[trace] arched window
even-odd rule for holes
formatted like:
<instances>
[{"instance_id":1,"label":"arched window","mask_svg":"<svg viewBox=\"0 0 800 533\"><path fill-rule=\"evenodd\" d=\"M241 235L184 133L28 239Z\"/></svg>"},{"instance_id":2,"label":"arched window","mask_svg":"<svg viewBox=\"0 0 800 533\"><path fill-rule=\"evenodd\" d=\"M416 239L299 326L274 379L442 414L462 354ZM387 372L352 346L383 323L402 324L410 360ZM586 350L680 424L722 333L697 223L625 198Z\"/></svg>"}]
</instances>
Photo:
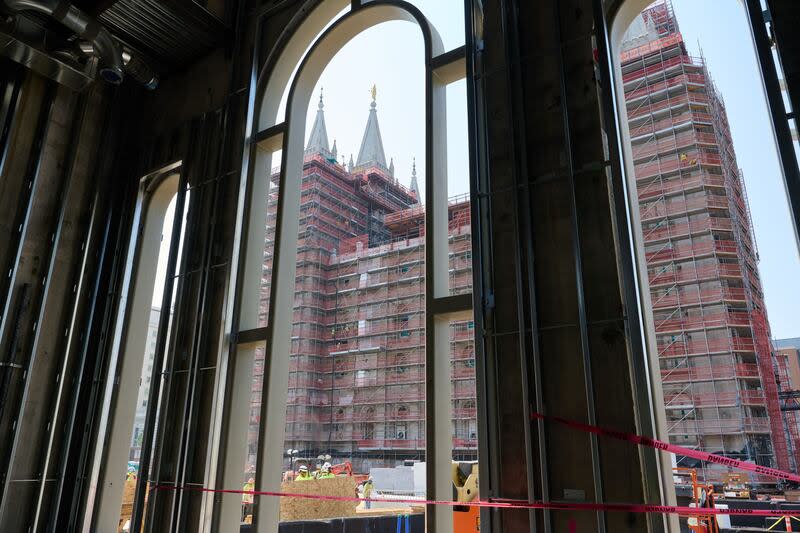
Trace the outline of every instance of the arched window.
<instances>
[{"instance_id":1,"label":"arched window","mask_svg":"<svg viewBox=\"0 0 800 533\"><path fill-rule=\"evenodd\" d=\"M766 48L760 2L660 0L629 0L621 3L610 30L612 65L626 175L629 217L642 292L643 321L646 333L658 430L664 438L786 470L796 469L800 459L790 445L800 434L800 421L781 415L778 386L771 377L778 366L770 337L789 337L784 319L791 304L800 294L792 281L800 267L795 253L786 254L786 247L795 248L796 223L789 208L799 200L785 197L786 178L798 175L795 155L775 135L785 124L773 123L775 95L761 74L773 68L771 51ZM708 482L720 480L726 469L701 464L697 473ZM695 465L693 459L678 455L677 466ZM753 386L762 391L757 399L745 392ZM711 17L725 20L725 24L707 24ZM665 460L662 471L669 472L672 466ZM661 483L672 484L668 474Z\"/></svg>"},{"instance_id":2,"label":"arched window","mask_svg":"<svg viewBox=\"0 0 800 533\"><path fill-rule=\"evenodd\" d=\"M124 490L132 490L135 485L139 468L148 468L152 457L157 410L148 407L157 403L162 384L161 376L170 340L172 314L171 310L176 286L176 275L181 269L182 241L189 194L179 160L141 178L131 229L121 293L129 295L119 307L109 365L109 374L118 376L118 381L110 380L103 393L105 405L115 401L115 410L103 412L103 423L109 426L105 447L105 455L94 457L92 476L97 479L99 495L95 504L98 510L96 527L103 529L117 529L119 522ZM143 495L145 488L143 484L137 491ZM126 479L126 486L119 482Z\"/></svg>"},{"instance_id":3,"label":"arched window","mask_svg":"<svg viewBox=\"0 0 800 533\"><path fill-rule=\"evenodd\" d=\"M390 1L356 2L333 0L320 3L285 30L284 37L259 71L257 93L249 111L252 122L251 148L245 161L249 171L242 183L238 255L240 262L231 284L238 288L228 313L237 317L232 391L239 390L259 349L270 362L264 383L256 484L260 490L279 489L281 461L272 448L283 449L287 375L302 368L330 376L329 367L345 369L351 360L355 370L377 377L352 391L334 387L323 393L328 402L319 411L334 414L333 405L374 401L392 355L383 352L393 347L420 346L420 362L426 361L429 389L416 388L427 400L426 417L429 448L424 452L429 468L448 469L452 458L449 340L450 321L471 319L472 300L468 273L452 280L448 267L453 261L447 233L461 232L462 256L468 249L468 194L457 204L448 203L448 136L446 120L450 90L465 74L464 47L449 50L425 14L434 4L419 9L414 2ZM376 180L365 170L354 187L366 194L383 195L373 187L383 180L400 199L402 209L424 199L424 208L416 212L425 230L408 234L402 246L417 242L416 248L397 254L410 267L404 271L396 268L379 273L352 272L337 258L362 251L392 239L385 228L387 212L373 218L368 208L363 220L357 209L344 218L327 208L330 198L340 198L344 188L304 173L304 156L308 157L305 129L306 113L312 103L324 110L314 87L326 66L344 45L364 30L393 20L415 23L423 44L418 60L424 70L422 93L425 112L424 153L414 168L426 177L423 188L393 185L394 162L375 156ZM346 308L364 292L383 283L383 276L407 277L415 271L426 277L414 290L424 311L405 319L406 337L381 331L397 321L385 319L391 295L368 306L373 316L351 331L336 327L313 328L292 326L299 307ZM224 473L218 485L240 485L244 455L238 451L243 420L229 418L226 436L219 432L217 438L227 440ZM339 163L338 145L327 144L320 134L316 153L327 172L352 175L360 161ZM324 256L325 265L336 264L339 275L366 280L357 287L340 283L296 286L291 280L309 280L325 274L314 266ZM277 501L264 499L258 507L258 524L277 524ZM437 486L428 486L428 497L452 498L451 482L447 476L437 476ZM230 497L220 507L223 523L240 517L239 502ZM325 417L321 416L318 445L335 451ZM452 530L452 516L445 512L435 514L439 532ZM239 400L234 396L224 410L235 414ZM335 324L352 315L344 312L331 318ZM374 341L375 331L384 336L389 344ZM365 226L365 240L352 228ZM285 114L280 112L282 95L286 94ZM361 149L370 152L371 141L365 140ZM315 205L312 215L300 206ZM375 107L375 92L367 130ZM357 439L346 445L358 449ZM313 241L316 256L308 250ZM450 2L462 9L462 2Z\"/></svg>"}]
</instances>

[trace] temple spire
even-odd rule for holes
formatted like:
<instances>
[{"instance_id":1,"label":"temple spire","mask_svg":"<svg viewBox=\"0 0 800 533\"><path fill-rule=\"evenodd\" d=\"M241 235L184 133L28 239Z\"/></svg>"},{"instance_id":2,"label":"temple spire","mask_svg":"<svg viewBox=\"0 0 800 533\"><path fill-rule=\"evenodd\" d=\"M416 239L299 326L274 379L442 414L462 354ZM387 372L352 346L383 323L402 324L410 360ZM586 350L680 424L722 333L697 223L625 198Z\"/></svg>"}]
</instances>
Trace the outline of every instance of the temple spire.
<instances>
[{"instance_id":1,"label":"temple spire","mask_svg":"<svg viewBox=\"0 0 800 533\"><path fill-rule=\"evenodd\" d=\"M317 113L311 132L306 150L307 153L320 153L326 156L330 153L324 115L324 107L322 90L321 89Z\"/></svg>"},{"instance_id":2,"label":"temple spire","mask_svg":"<svg viewBox=\"0 0 800 533\"><path fill-rule=\"evenodd\" d=\"M412 165L412 174L410 184L410 190L416 194L416 204L421 204L421 198L418 184L415 159L414 157Z\"/></svg>"},{"instance_id":3,"label":"temple spire","mask_svg":"<svg viewBox=\"0 0 800 533\"><path fill-rule=\"evenodd\" d=\"M368 119L363 136L356 163L357 167L372 165L376 165L382 168L387 169L386 165L385 154L377 118L376 105L376 88L373 84L371 91L372 99Z\"/></svg>"}]
</instances>

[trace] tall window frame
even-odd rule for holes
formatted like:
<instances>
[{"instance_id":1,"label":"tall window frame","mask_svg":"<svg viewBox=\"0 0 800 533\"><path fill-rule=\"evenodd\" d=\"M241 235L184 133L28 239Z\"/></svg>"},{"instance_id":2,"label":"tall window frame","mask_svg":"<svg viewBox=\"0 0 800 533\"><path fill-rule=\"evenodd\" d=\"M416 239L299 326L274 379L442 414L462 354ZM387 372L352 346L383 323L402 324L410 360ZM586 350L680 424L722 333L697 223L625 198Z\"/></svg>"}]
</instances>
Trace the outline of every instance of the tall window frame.
<instances>
[{"instance_id":1,"label":"tall window frame","mask_svg":"<svg viewBox=\"0 0 800 533\"><path fill-rule=\"evenodd\" d=\"M246 450L240 439L247 432L250 383L256 350L262 346L266 352L255 480L256 491L280 491L292 315L279 311L293 306L301 183L286 176L301 176L306 114L314 86L329 62L348 41L366 29L388 21L410 21L420 28L424 43L425 80L426 212L425 217L426 337L426 491L428 499L452 499L450 465L452 458L449 327L452 320L472 320L473 293L450 295L448 272L448 235L446 86L466 78L466 45L447 52L436 30L413 3L397 0L328 0L297 16L262 65L256 52L253 63L244 157L240 185L233 255L239 264L231 271L230 286L234 291L226 309L227 342L222 351L216 387L212 445L214 479L209 479L209 486L224 488L240 485ZM255 178L258 172L270 173L273 152L282 151L267 326L257 323L263 253L268 180ZM205 523L223 531L241 517L241 501L237 493L214 502L210 494L203 505ZM279 519L279 498L261 497L255 508L253 522L256 531L277 531ZM454 528L451 508L426 507L426 531L449 532ZM290 88L284 120L278 117L279 102L286 88ZM263 19L270 14L268 9L259 15L255 43L260 43Z\"/></svg>"},{"instance_id":2,"label":"tall window frame","mask_svg":"<svg viewBox=\"0 0 800 533\"><path fill-rule=\"evenodd\" d=\"M626 126L628 118L624 93L622 89L622 62L618 53L627 30L636 17L655 0L592 0L597 25L597 60L601 80L609 80L601 85L604 93L601 99L602 110L605 120L612 172L623 177L614 195L622 200L615 205L615 217L620 228L621 246L631 251L623 255L622 273L634 285L625 293L631 310L635 310L639 327L630 331L640 339L630 338L641 358L636 373L648 382L641 392L649 391L649 397L637 396L637 402L650 404L652 414L651 423L659 439L668 440L666 415L663 408L664 400L656 343L655 325L648 310L651 306L643 239L635 196L636 182L629 133ZM799 163L792 146L786 111L781 95L760 0L741 0L749 25L760 76L764 85L766 102L776 142L777 156L785 181L791 221L798 246L800 246L800 220L796 206L800 204L800 198L796 193L800 172ZM660 478L659 491L665 504L674 504L675 499L671 460L667 454L659 454L657 465L650 463L648 468ZM677 528L677 516L667 515L664 523L672 529Z\"/></svg>"},{"instance_id":3,"label":"tall window frame","mask_svg":"<svg viewBox=\"0 0 800 533\"><path fill-rule=\"evenodd\" d=\"M83 519L83 529L109 530L118 528L125 485L119 481L125 479L142 372L145 359L147 332L156 280L164 221L171 201L175 198L175 214L167 257L163 258L166 265L161 308L169 310L173 292L173 283L181 261L179 244L188 202L187 176L182 160L177 160L150 172L140 179L132 220L122 282L121 298L117 307L108 372L115 379L107 379L102 391L103 399L98 432L104 442L94 450L89 473L86 510ZM144 429L140 475L137 480L137 502L144 502L145 483L150 469L151 454L156 422L155 402L161 389L161 366L169 348L168 330L171 319L169 311L160 314L156 343L147 413ZM139 504L133 512L141 520L143 505Z\"/></svg>"}]
</instances>

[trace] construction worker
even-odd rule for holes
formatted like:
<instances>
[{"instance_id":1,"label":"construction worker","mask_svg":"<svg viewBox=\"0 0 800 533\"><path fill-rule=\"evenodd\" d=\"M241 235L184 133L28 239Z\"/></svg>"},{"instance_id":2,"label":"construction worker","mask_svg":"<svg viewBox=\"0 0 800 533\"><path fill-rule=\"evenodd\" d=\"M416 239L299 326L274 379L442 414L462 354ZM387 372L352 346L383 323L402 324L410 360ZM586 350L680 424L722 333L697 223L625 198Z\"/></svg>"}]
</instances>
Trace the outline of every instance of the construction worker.
<instances>
[{"instance_id":1,"label":"construction worker","mask_svg":"<svg viewBox=\"0 0 800 533\"><path fill-rule=\"evenodd\" d=\"M299 474L295 477L295 481L305 481L314 479L314 477L310 474L307 466L302 464L299 468Z\"/></svg>"},{"instance_id":2,"label":"construction worker","mask_svg":"<svg viewBox=\"0 0 800 533\"><path fill-rule=\"evenodd\" d=\"M254 496L252 492L255 488L255 480L251 476L243 486L242 504L243 502L242 511L242 522L245 523L248 516L252 515L253 510Z\"/></svg>"},{"instance_id":3,"label":"construction worker","mask_svg":"<svg viewBox=\"0 0 800 533\"><path fill-rule=\"evenodd\" d=\"M322 466L318 475L317 474L317 479L321 479L334 478L335 476L331 471L331 465L329 462L325 462Z\"/></svg>"},{"instance_id":4,"label":"construction worker","mask_svg":"<svg viewBox=\"0 0 800 533\"><path fill-rule=\"evenodd\" d=\"M369 477L364 484L363 489L363 494L365 509L371 509L371 496L374 490L373 481L372 477Z\"/></svg>"}]
</instances>

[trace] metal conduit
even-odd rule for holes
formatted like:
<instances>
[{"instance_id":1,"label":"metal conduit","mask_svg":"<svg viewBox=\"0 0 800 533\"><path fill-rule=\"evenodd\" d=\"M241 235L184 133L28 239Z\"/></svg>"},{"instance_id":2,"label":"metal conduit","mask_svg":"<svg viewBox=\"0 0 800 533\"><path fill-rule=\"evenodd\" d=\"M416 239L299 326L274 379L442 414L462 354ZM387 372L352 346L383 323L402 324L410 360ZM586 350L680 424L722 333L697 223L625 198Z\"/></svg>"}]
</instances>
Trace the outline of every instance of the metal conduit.
<instances>
[{"instance_id":1,"label":"metal conduit","mask_svg":"<svg viewBox=\"0 0 800 533\"><path fill-rule=\"evenodd\" d=\"M58 21L84 39L91 42L104 63L100 70L101 77L106 81L113 84L120 84L124 79L122 54L116 43L109 32L95 20L73 5L65 0L5 0L6 6L14 12L33 11L53 18Z\"/></svg>"}]
</instances>

